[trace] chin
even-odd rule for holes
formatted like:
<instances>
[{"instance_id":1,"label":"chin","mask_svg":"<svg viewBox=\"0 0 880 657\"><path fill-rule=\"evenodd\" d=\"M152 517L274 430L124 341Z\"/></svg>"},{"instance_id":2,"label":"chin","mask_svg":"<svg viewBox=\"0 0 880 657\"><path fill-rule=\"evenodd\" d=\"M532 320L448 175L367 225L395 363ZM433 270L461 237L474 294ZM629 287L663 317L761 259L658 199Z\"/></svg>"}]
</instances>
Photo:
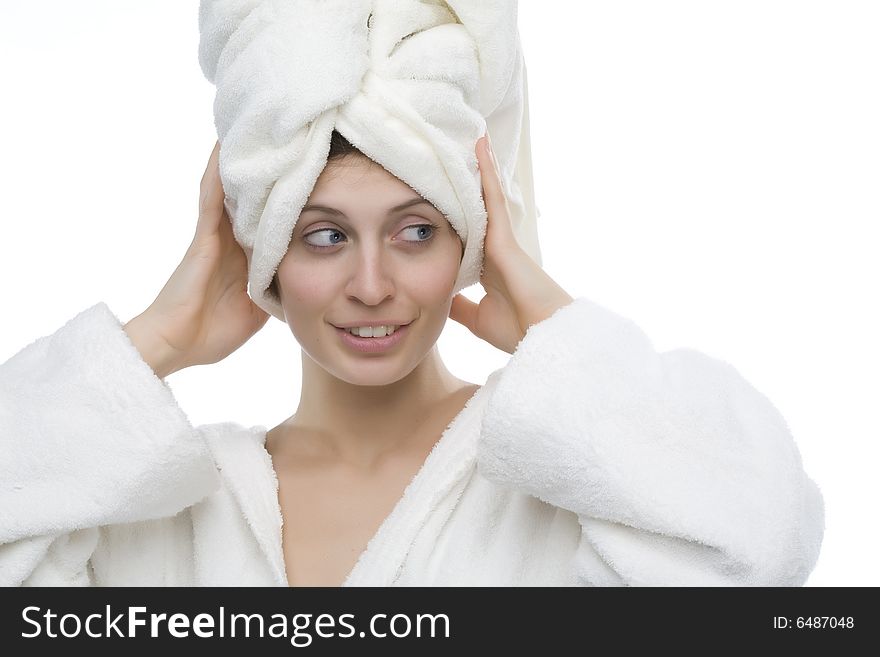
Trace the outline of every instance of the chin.
<instances>
[{"instance_id":1,"label":"chin","mask_svg":"<svg viewBox=\"0 0 880 657\"><path fill-rule=\"evenodd\" d=\"M376 371L370 372L371 368L354 366L354 368L342 368L334 372L330 372L337 378L351 385L370 387L378 387L390 385L396 383L406 377L410 372L402 370L393 372L389 370L384 373Z\"/></svg>"}]
</instances>

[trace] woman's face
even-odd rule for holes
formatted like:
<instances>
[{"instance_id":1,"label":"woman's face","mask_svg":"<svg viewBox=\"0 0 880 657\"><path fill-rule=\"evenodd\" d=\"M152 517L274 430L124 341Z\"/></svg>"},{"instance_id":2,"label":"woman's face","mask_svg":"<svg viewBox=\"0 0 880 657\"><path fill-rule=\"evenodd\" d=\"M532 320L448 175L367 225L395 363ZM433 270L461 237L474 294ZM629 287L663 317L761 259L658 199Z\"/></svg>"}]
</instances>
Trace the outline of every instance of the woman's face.
<instances>
[{"instance_id":1,"label":"woman's face","mask_svg":"<svg viewBox=\"0 0 880 657\"><path fill-rule=\"evenodd\" d=\"M432 349L447 320L463 251L461 240L442 214L406 184L367 158L357 154L331 160L318 179L296 224L287 252L277 270L282 306L290 329L306 354L333 376L355 385L384 385L396 382L411 372ZM338 326L372 326L386 323L409 324L392 347L370 354L349 346ZM411 200L421 202L395 209Z\"/></svg>"}]
</instances>

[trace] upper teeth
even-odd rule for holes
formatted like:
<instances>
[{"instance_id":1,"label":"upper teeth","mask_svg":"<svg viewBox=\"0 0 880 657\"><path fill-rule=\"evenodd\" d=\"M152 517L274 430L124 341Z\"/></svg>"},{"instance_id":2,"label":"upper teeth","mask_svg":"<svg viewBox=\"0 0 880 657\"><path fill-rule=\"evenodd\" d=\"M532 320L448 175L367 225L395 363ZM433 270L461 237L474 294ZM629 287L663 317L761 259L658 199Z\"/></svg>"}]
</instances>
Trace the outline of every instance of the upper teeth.
<instances>
[{"instance_id":1,"label":"upper teeth","mask_svg":"<svg viewBox=\"0 0 880 657\"><path fill-rule=\"evenodd\" d=\"M362 337L381 337L392 334L400 326L378 326L372 327L367 326L363 327L353 327L345 330L355 335Z\"/></svg>"}]
</instances>

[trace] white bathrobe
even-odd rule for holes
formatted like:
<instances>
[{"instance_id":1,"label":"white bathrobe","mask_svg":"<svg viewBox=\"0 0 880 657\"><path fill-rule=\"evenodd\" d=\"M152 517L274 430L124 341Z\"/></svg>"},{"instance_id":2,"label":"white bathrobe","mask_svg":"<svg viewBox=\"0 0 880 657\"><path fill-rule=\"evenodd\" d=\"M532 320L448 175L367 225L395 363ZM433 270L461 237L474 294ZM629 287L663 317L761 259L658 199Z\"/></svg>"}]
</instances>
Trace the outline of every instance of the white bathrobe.
<instances>
[{"instance_id":1,"label":"white bathrobe","mask_svg":"<svg viewBox=\"0 0 880 657\"><path fill-rule=\"evenodd\" d=\"M560 585L721 586L803 585L817 560L825 529L822 493L804 471L800 455L781 413L730 365L688 348L658 353L635 323L580 297L530 329L505 367L495 371L447 428L346 579L344 585ZM106 304L98 302L52 334L33 342L0 367L0 582L4 585L287 585L276 477L265 444L266 427L222 423L192 427L167 386L145 363Z\"/></svg>"}]
</instances>

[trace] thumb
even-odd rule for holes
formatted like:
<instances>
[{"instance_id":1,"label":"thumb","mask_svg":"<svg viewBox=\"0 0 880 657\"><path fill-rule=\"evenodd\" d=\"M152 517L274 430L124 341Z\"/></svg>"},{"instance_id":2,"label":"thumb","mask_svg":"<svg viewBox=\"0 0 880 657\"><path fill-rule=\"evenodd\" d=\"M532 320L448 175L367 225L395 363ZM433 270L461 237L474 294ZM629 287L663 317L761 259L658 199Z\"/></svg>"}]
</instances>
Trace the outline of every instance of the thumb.
<instances>
[{"instance_id":1,"label":"thumb","mask_svg":"<svg viewBox=\"0 0 880 657\"><path fill-rule=\"evenodd\" d=\"M463 295L459 293L453 297L450 309L449 317L455 321L463 325L475 334L476 321L479 304L473 302Z\"/></svg>"}]
</instances>

